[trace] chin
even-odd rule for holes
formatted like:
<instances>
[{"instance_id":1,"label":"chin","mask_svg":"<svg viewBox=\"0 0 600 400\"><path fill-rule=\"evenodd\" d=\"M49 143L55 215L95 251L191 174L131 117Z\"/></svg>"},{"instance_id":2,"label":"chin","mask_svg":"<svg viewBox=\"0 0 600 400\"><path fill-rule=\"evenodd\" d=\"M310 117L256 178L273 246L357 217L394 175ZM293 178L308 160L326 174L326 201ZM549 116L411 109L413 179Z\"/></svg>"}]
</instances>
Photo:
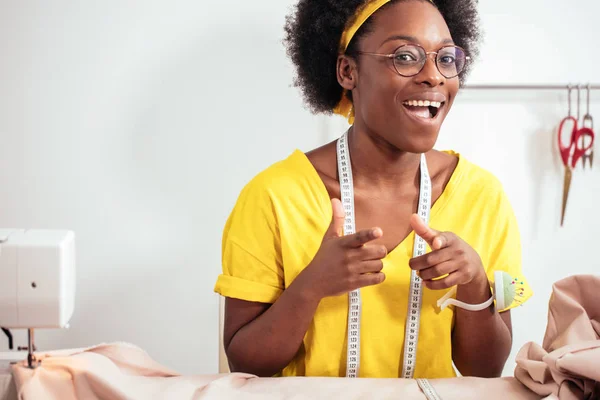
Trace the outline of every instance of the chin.
<instances>
[{"instance_id":1,"label":"chin","mask_svg":"<svg viewBox=\"0 0 600 400\"><path fill-rule=\"evenodd\" d=\"M404 146L403 150L408 152L417 154L426 153L433 149L437 140L437 135L433 138L425 138L427 137L415 138L413 136L413 140L411 140Z\"/></svg>"},{"instance_id":2,"label":"chin","mask_svg":"<svg viewBox=\"0 0 600 400\"><path fill-rule=\"evenodd\" d=\"M440 127L435 125L416 127L403 121L404 123L397 126L403 126L407 128L396 130L396 129L388 135L389 141L392 145L400 150L412 153L425 153L431 151L435 145L439 136Z\"/></svg>"}]
</instances>

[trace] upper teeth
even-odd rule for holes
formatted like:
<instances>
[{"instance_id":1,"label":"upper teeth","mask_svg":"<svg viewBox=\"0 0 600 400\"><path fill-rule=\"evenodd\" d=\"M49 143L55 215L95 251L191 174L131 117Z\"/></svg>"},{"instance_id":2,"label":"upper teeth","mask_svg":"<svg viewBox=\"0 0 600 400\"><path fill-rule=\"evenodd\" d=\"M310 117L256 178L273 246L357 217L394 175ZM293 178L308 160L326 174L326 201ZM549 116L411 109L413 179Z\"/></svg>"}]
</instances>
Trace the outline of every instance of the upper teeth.
<instances>
[{"instance_id":1,"label":"upper teeth","mask_svg":"<svg viewBox=\"0 0 600 400\"><path fill-rule=\"evenodd\" d=\"M404 104L410 106L423 106L427 107L431 106L437 108L441 107L441 102L432 101L424 100L408 100L410 101L405 101Z\"/></svg>"}]
</instances>

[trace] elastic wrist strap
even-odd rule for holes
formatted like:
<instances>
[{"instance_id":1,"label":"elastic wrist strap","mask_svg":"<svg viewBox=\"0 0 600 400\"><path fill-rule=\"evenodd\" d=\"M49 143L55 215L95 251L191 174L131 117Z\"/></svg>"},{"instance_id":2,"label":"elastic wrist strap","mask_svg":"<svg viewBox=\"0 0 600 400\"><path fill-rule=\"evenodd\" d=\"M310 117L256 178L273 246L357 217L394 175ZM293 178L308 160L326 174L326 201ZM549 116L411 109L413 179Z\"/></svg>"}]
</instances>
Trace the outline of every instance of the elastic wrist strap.
<instances>
[{"instance_id":1,"label":"elastic wrist strap","mask_svg":"<svg viewBox=\"0 0 600 400\"><path fill-rule=\"evenodd\" d=\"M437 303L438 307L442 310L449 305L453 305L470 311L479 311L489 307L493 302L495 298L493 294L486 302L479 304L474 305L465 303L461 301L455 299L450 297L456 292L456 287L446 293L443 297L439 299Z\"/></svg>"}]
</instances>

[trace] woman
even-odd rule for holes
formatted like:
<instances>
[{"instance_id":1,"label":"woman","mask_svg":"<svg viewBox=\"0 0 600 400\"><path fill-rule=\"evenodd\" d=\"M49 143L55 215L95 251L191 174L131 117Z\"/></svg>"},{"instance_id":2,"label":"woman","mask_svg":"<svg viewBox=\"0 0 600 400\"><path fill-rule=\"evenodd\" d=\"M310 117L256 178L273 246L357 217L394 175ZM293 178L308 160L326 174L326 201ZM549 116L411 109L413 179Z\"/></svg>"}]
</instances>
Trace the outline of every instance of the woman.
<instances>
[{"instance_id":1,"label":"woman","mask_svg":"<svg viewBox=\"0 0 600 400\"><path fill-rule=\"evenodd\" d=\"M223 239L223 270L214 289L226 298L224 345L232 371L248 372L261 376L320 376L438 378L455 376L453 361L461 375L499 377L512 347L510 309L532 295L521 275L520 238L514 214L499 181L455 152L433 151L441 124L450 110L464 77L478 37L477 13L474 0L335 0L301 0L286 26L288 51L298 71L298 82L309 106L316 112L333 112L346 116L352 125L340 139L304 154L298 150L260 173L243 189L226 224ZM497 310L491 291L495 271L507 271L523 286L515 303ZM446 294L470 305L483 305L479 311L439 306L437 301Z\"/></svg>"}]
</instances>

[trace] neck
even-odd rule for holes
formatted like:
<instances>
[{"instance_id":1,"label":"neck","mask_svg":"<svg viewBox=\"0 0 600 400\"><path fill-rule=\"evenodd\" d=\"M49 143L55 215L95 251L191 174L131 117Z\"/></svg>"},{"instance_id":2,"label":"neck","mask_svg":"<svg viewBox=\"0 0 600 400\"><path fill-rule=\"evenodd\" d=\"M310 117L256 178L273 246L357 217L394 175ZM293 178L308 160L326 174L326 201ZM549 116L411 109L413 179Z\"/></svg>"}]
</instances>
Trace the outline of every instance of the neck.
<instances>
[{"instance_id":1,"label":"neck","mask_svg":"<svg viewBox=\"0 0 600 400\"><path fill-rule=\"evenodd\" d=\"M380 137L370 133L359 131L353 126L349 133L349 148L351 159L354 184L357 188L377 193L393 193L405 192L408 187L413 188L418 187L421 155L400 150L394 147Z\"/></svg>"}]
</instances>

